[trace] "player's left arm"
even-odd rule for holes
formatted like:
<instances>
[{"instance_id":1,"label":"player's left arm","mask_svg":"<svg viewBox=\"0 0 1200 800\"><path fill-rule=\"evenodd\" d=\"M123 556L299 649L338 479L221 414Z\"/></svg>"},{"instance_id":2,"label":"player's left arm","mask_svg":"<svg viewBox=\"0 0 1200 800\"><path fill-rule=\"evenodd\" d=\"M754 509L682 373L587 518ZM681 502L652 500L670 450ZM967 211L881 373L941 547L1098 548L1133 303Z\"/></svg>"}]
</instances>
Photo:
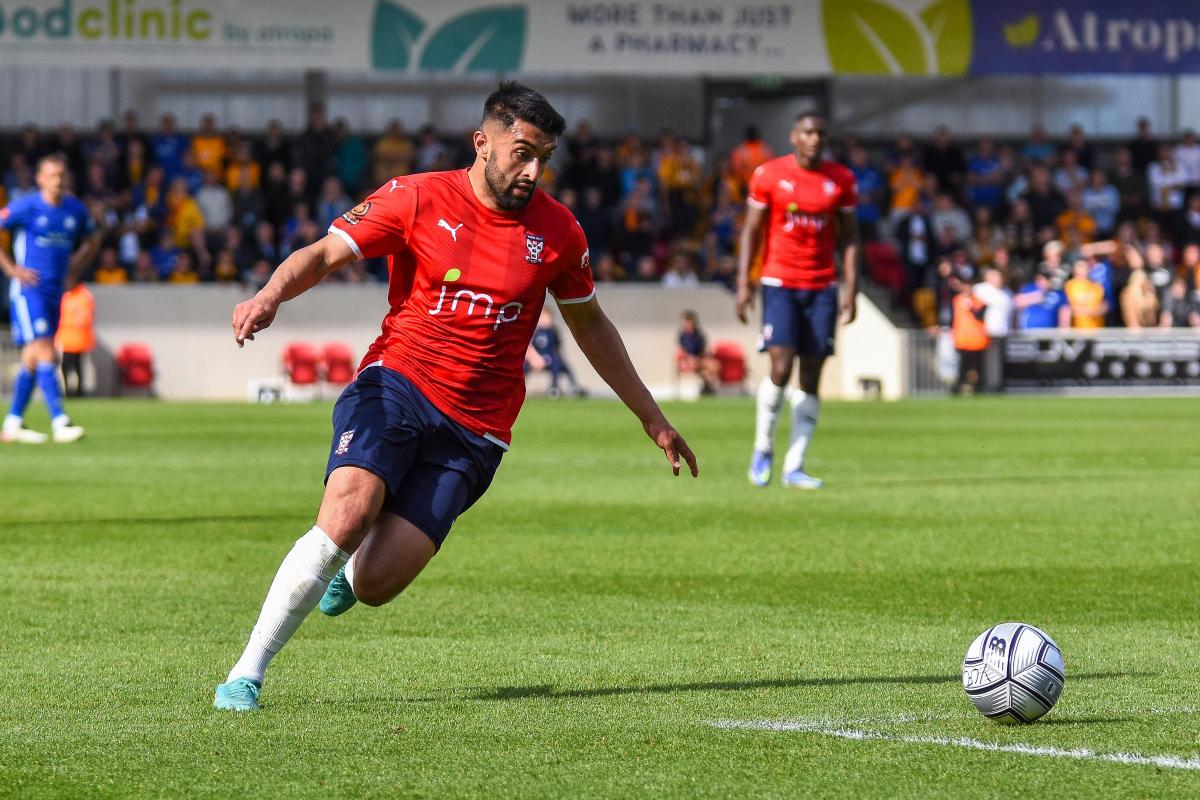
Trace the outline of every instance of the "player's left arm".
<instances>
[{"instance_id":1,"label":"player's left arm","mask_svg":"<svg viewBox=\"0 0 1200 800\"><path fill-rule=\"evenodd\" d=\"M840 323L851 324L856 318L856 305L858 288L859 254L860 245L856 209L839 209L836 219L837 238L842 262L842 290L840 316Z\"/></svg>"},{"instance_id":2,"label":"player's left arm","mask_svg":"<svg viewBox=\"0 0 1200 800\"><path fill-rule=\"evenodd\" d=\"M65 283L66 288L71 288L77 284L86 268L92 261L101 245L106 229L89 210L85 219L88 219L87 232L84 236L80 245L70 257Z\"/></svg>"},{"instance_id":3,"label":"player's left arm","mask_svg":"<svg viewBox=\"0 0 1200 800\"><path fill-rule=\"evenodd\" d=\"M559 303L559 309L568 328L585 356L597 372L641 422L646 433L665 454L676 476L680 474L681 459L686 462L693 477L699 476L696 458L684 439L671 425L636 372L618 332L594 296L584 302Z\"/></svg>"}]
</instances>

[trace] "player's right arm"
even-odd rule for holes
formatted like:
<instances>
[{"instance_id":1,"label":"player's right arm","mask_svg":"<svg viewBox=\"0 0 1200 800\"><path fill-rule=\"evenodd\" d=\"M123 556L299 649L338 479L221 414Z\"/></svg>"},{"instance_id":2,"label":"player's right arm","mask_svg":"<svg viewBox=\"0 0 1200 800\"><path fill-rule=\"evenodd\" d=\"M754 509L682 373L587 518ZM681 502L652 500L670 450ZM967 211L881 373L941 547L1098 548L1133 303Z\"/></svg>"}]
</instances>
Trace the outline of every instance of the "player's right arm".
<instances>
[{"instance_id":1,"label":"player's right arm","mask_svg":"<svg viewBox=\"0 0 1200 800\"><path fill-rule=\"evenodd\" d=\"M750 281L750 268L761 241L769 209L769 195L764 184L764 169L761 165L752 175L749 186L746 211L742 229L739 236L738 249L736 289L736 313L741 322L746 323L748 319L748 311L754 307L754 296Z\"/></svg>"},{"instance_id":2,"label":"player's right arm","mask_svg":"<svg viewBox=\"0 0 1200 800\"><path fill-rule=\"evenodd\" d=\"M272 323L281 303L296 297L314 286L330 273L360 259L343 237L332 234L328 234L320 240L291 254L275 271L268 283L252 298L237 305L234 310L232 322L236 344L240 347L254 339L254 334L266 328Z\"/></svg>"},{"instance_id":3,"label":"player's right arm","mask_svg":"<svg viewBox=\"0 0 1200 800\"><path fill-rule=\"evenodd\" d=\"M30 287L38 285L39 277L37 272L22 265L16 264L12 257L2 248L0 248L0 269L6 277L18 279L25 286ZM9 230L13 230L23 224L22 209L18 206L19 201L0 209L0 225Z\"/></svg>"},{"instance_id":4,"label":"player's right arm","mask_svg":"<svg viewBox=\"0 0 1200 800\"><path fill-rule=\"evenodd\" d=\"M234 309L233 324L235 340L240 347L255 334L271 325L280 304L301 294L314 286L330 273L346 265L365 258L373 258L398 252L407 246L407 232L411 227L416 210L417 188L392 180L390 185L382 187L364 201L335 220L330 226L326 236L314 244L296 251L279 266L266 286L251 299L240 304Z\"/></svg>"}]
</instances>

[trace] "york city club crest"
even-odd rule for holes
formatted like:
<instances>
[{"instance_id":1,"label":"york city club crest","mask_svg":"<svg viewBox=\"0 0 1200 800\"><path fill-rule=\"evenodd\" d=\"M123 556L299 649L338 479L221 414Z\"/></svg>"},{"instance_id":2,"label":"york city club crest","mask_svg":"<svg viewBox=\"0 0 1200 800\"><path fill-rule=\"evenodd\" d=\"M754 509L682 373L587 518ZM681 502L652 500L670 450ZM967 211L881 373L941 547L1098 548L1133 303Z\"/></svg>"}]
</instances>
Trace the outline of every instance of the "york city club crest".
<instances>
[{"instance_id":1,"label":"york city club crest","mask_svg":"<svg viewBox=\"0 0 1200 800\"><path fill-rule=\"evenodd\" d=\"M532 264L538 264L543 263L542 255L544 248L544 240L542 237L526 232L526 241L527 252L526 261Z\"/></svg>"}]
</instances>

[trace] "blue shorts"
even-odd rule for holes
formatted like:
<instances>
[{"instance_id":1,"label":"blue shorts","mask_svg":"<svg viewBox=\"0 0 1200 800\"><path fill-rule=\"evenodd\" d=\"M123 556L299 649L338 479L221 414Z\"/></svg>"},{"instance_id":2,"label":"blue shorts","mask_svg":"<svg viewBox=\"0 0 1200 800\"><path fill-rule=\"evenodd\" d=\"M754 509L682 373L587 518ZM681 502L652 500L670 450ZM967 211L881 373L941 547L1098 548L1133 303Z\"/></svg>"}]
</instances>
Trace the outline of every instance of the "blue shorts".
<instances>
[{"instance_id":1,"label":"blue shorts","mask_svg":"<svg viewBox=\"0 0 1200 800\"><path fill-rule=\"evenodd\" d=\"M25 287L15 278L10 280L9 295L9 306L13 340L18 347L23 346L39 338L53 337L58 329L61 307L61 294L57 292L44 292L35 287Z\"/></svg>"},{"instance_id":2,"label":"blue shorts","mask_svg":"<svg viewBox=\"0 0 1200 800\"><path fill-rule=\"evenodd\" d=\"M823 289L815 290L791 289L762 285L763 326L762 331L762 349L773 347L791 347L798 355L827 357L833 354L838 314L838 286L834 284Z\"/></svg>"},{"instance_id":3,"label":"blue shorts","mask_svg":"<svg viewBox=\"0 0 1200 800\"><path fill-rule=\"evenodd\" d=\"M427 534L439 550L457 517L477 501L488 488L504 453L503 448L447 418L402 374L382 366L370 366L344 389L333 410L333 436L325 480L339 466L356 466L370 471L382 478L388 491L382 509L405 519Z\"/></svg>"}]
</instances>

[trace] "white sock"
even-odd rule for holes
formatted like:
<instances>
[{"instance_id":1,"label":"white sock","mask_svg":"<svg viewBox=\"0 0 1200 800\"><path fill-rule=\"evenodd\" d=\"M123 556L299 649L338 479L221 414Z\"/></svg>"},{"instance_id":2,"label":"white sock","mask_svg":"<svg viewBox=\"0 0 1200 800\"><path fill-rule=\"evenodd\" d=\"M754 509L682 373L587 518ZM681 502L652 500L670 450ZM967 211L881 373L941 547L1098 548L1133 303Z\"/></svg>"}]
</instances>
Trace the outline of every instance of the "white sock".
<instances>
[{"instance_id":1,"label":"white sock","mask_svg":"<svg viewBox=\"0 0 1200 800\"><path fill-rule=\"evenodd\" d=\"M772 452L774 448L774 439L778 416L783 400L785 392L784 387L776 386L768 377L764 377L757 390L757 402L756 425L754 449L761 452Z\"/></svg>"},{"instance_id":2,"label":"white sock","mask_svg":"<svg viewBox=\"0 0 1200 800\"><path fill-rule=\"evenodd\" d=\"M5 416L3 423L3 429L7 430L20 429L23 425L23 418L10 413Z\"/></svg>"},{"instance_id":3,"label":"white sock","mask_svg":"<svg viewBox=\"0 0 1200 800\"><path fill-rule=\"evenodd\" d=\"M295 545L283 561L270 587L244 653L230 671L226 681L247 677L262 682L268 664L293 635L304 619L318 603L328 584L349 558L319 527L313 526Z\"/></svg>"},{"instance_id":4,"label":"white sock","mask_svg":"<svg viewBox=\"0 0 1200 800\"><path fill-rule=\"evenodd\" d=\"M820 409L819 396L796 389L789 396L792 410L792 426L790 434L789 444L784 463L784 473L802 469L804 462L806 450L813 435Z\"/></svg>"}]
</instances>

